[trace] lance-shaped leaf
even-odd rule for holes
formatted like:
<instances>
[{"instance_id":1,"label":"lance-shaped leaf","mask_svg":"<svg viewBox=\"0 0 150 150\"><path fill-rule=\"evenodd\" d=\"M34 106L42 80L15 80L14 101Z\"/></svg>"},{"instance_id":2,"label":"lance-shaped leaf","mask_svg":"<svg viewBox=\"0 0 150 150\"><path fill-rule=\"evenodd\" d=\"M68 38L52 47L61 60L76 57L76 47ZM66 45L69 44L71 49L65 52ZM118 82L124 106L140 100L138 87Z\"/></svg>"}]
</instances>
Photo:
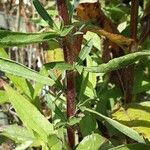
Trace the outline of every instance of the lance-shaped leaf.
<instances>
[{"instance_id":1,"label":"lance-shaped leaf","mask_svg":"<svg viewBox=\"0 0 150 150\"><path fill-rule=\"evenodd\" d=\"M81 50L77 59L77 63L80 64L81 64L81 63L89 54L91 50L93 45L93 41L91 40L87 41L87 43L85 45Z\"/></svg>"},{"instance_id":2,"label":"lance-shaped leaf","mask_svg":"<svg viewBox=\"0 0 150 150\"><path fill-rule=\"evenodd\" d=\"M73 70L74 69L73 66L64 62L60 62L62 61L58 62L51 62L43 65L47 68L50 69L56 69L64 71L65 70Z\"/></svg>"},{"instance_id":3,"label":"lance-shaped leaf","mask_svg":"<svg viewBox=\"0 0 150 150\"><path fill-rule=\"evenodd\" d=\"M125 106L127 107L123 108L125 107L120 107L116 112L112 114L113 119L114 119L119 122L123 124L132 128L140 134L144 136L144 138L148 139L150 142L150 103L148 100L147 102L135 103L131 103Z\"/></svg>"},{"instance_id":4,"label":"lance-shaped leaf","mask_svg":"<svg viewBox=\"0 0 150 150\"><path fill-rule=\"evenodd\" d=\"M2 126L0 129L0 135L6 136L7 137L11 139L17 143L21 143L27 141L32 141L32 143L35 139L34 135L28 131L25 127L23 127L16 125L9 125L5 126Z\"/></svg>"},{"instance_id":5,"label":"lance-shaped leaf","mask_svg":"<svg viewBox=\"0 0 150 150\"><path fill-rule=\"evenodd\" d=\"M48 23L51 28L53 28L54 23L52 19L45 9L44 8L39 1L40 0L33 0L33 2L34 6L39 14L42 18L43 19Z\"/></svg>"},{"instance_id":6,"label":"lance-shaped leaf","mask_svg":"<svg viewBox=\"0 0 150 150\"><path fill-rule=\"evenodd\" d=\"M99 65L100 66L92 67L84 67L84 70L90 72L101 73L105 73L110 72L110 71L119 69L131 64L138 60L140 58L145 56L149 56L150 54L150 52L148 51L143 51L141 52L137 52L129 54L126 55L118 58L115 58L111 60L107 63Z\"/></svg>"},{"instance_id":7,"label":"lance-shaped leaf","mask_svg":"<svg viewBox=\"0 0 150 150\"><path fill-rule=\"evenodd\" d=\"M8 59L2 58L0 56L0 70L4 72L12 74L18 76L33 80L43 84L48 84L46 85L53 86L55 83L53 79L52 81L52 79L42 75L35 71L21 64L17 63L14 61L12 61Z\"/></svg>"},{"instance_id":8,"label":"lance-shaped leaf","mask_svg":"<svg viewBox=\"0 0 150 150\"><path fill-rule=\"evenodd\" d=\"M36 43L52 40L54 38L58 37L59 35L59 34L55 32L51 32L35 33L25 33L17 32L13 32L2 30L0 30L0 46L3 47L16 46L28 44Z\"/></svg>"},{"instance_id":9,"label":"lance-shaped leaf","mask_svg":"<svg viewBox=\"0 0 150 150\"><path fill-rule=\"evenodd\" d=\"M6 93L6 91L0 90L0 104L2 104L8 102L8 97Z\"/></svg>"},{"instance_id":10,"label":"lance-shaped leaf","mask_svg":"<svg viewBox=\"0 0 150 150\"><path fill-rule=\"evenodd\" d=\"M134 143L136 144L130 144L122 145L112 148L108 149L111 150L141 150L141 149L145 150L149 150L150 149L150 145L148 144Z\"/></svg>"},{"instance_id":11,"label":"lance-shaped leaf","mask_svg":"<svg viewBox=\"0 0 150 150\"><path fill-rule=\"evenodd\" d=\"M138 141L140 143L146 143L143 137L138 134L138 132L137 132L131 128L128 127L114 120L99 113L95 111L85 107L80 107L81 110L84 111L90 112L97 115L98 116L103 119L115 128L124 134L133 139L136 141Z\"/></svg>"},{"instance_id":12,"label":"lance-shaped leaf","mask_svg":"<svg viewBox=\"0 0 150 150\"><path fill-rule=\"evenodd\" d=\"M4 87L6 91L9 98L9 101L13 106L20 119L21 119L24 124L29 130L30 131L34 131L40 138L46 142L49 135L54 134L54 129L52 124L42 115L38 109L23 96L17 91L16 91L7 84L5 84Z\"/></svg>"}]
</instances>

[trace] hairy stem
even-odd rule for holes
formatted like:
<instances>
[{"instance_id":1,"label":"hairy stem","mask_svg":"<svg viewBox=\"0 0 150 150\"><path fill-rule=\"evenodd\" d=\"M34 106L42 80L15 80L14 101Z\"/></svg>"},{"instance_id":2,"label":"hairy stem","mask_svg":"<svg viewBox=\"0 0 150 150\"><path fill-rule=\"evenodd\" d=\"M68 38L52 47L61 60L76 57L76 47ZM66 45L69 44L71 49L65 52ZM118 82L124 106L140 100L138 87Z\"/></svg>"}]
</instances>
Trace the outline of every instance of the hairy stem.
<instances>
[{"instance_id":1,"label":"hairy stem","mask_svg":"<svg viewBox=\"0 0 150 150\"><path fill-rule=\"evenodd\" d=\"M133 91L134 74L134 65L131 65L127 67L125 71L126 76L127 76L125 84L125 96L124 100L125 98L125 103L130 103L132 101L133 97L132 91ZM130 28L130 36L133 40L134 39L135 42L137 42L137 34L138 18L138 12L139 4L139 0L132 0L131 3L131 13ZM132 44L136 44L134 43L132 43L130 47L130 52L132 52Z\"/></svg>"},{"instance_id":2,"label":"hairy stem","mask_svg":"<svg viewBox=\"0 0 150 150\"><path fill-rule=\"evenodd\" d=\"M67 107L67 118L74 116L75 110L75 78L75 72L71 71L67 71L66 73L67 87L66 91ZM73 47L71 43L70 38L69 36L68 36L64 38L62 42L62 45L64 53L64 57L66 62L72 64L74 60L74 56ZM65 0L57 0L57 4L58 10L60 16L63 20L65 25L69 24L69 16L67 7L66 3L68 2ZM74 128L71 126L70 125L67 129L68 140L68 144L69 144L71 148L73 148L75 144L75 139Z\"/></svg>"},{"instance_id":3,"label":"hairy stem","mask_svg":"<svg viewBox=\"0 0 150 150\"><path fill-rule=\"evenodd\" d=\"M139 0L131 0L131 15L130 30L130 37L134 39L136 42L137 40L137 32L138 18L138 12L139 4Z\"/></svg>"}]
</instances>

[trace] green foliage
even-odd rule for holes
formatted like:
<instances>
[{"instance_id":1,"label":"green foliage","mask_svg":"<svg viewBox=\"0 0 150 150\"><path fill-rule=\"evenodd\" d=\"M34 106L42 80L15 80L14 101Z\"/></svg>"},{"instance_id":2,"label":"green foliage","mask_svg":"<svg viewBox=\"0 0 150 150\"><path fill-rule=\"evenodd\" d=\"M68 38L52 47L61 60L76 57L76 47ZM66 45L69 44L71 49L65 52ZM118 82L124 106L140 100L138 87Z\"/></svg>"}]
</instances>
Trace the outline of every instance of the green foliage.
<instances>
[{"instance_id":1,"label":"green foliage","mask_svg":"<svg viewBox=\"0 0 150 150\"><path fill-rule=\"evenodd\" d=\"M81 141L81 142L76 149L77 150L82 150L89 149L98 150L105 140L103 137L98 134L92 134L87 136Z\"/></svg>"},{"instance_id":2,"label":"green foliage","mask_svg":"<svg viewBox=\"0 0 150 150\"><path fill-rule=\"evenodd\" d=\"M0 83L0 109L6 114L12 113L13 118L10 125L0 126L0 137L6 137L12 140L16 145L16 150L32 149L32 147L42 147L42 150L71 150L70 146L66 141L66 129L70 126L75 129L76 146L72 149L81 150L89 149L96 150L127 150L150 149L150 127L149 102L140 102L144 99L149 100L150 92L150 78L149 76L150 70L149 55L150 57L149 45L147 41L140 47L141 51L137 51L117 58L111 59L108 63L103 63L102 58L102 39L96 33L88 32L84 37L79 55L75 57L77 48L73 45L70 50L63 51L61 47L64 44L73 44L74 39L76 39L83 34L82 29L86 28L86 22L81 22L74 19L74 8L73 1L68 1L68 8L70 24L66 26L61 19L57 20L55 15L58 15L54 5L52 10L46 10L39 0L33 0L33 4L41 18L33 18L34 22L45 27L50 28L49 32L27 33L13 32L0 30L0 69L4 74ZM5 51L2 47L10 47L36 43L47 42L48 46L47 52L48 56L47 61L38 72L10 59ZM135 103L126 105L122 104L122 98L123 94L122 90L113 84L109 79L108 74L115 70L122 69L132 64L135 64L135 77L133 91ZM123 35L129 35L129 8L121 4L121 0L114 0L110 2L103 1L103 6L107 6L104 9L108 16L117 24L119 32ZM75 98L75 115L69 118L66 114L68 107L66 100L66 73L74 72L76 79L76 85L75 89L70 89L76 91ZM123 36L107 33L106 38L118 45L126 47L130 41L127 37L124 41ZM69 60L73 56L75 61L70 64L66 62L66 54L72 50L72 56L67 56ZM84 0L79 3L86 2L92 3L98 0ZM75 26L79 23L82 27Z\"/></svg>"},{"instance_id":3,"label":"green foliage","mask_svg":"<svg viewBox=\"0 0 150 150\"><path fill-rule=\"evenodd\" d=\"M39 13L43 20L44 20L48 23L51 28L55 27L54 26L54 22L50 16L44 8L39 1L40 0L33 0L33 3L38 13Z\"/></svg>"},{"instance_id":4,"label":"green foliage","mask_svg":"<svg viewBox=\"0 0 150 150\"><path fill-rule=\"evenodd\" d=\"M111 150L139 150L144 149L145 150L149 150L150 146L150 145L142 144L130 144L126 145L122 145L114 148L108 149Z\"/></svg>"},{"instance_id":5,"label":"green foliage","mask_svg":"<svg viewBox=\"0 0 150 150\"><path fill-rule=\"evenodd\" d=\"M135 62L136 61L140 58L144 56L146 56L150 55L150 52L148 51L144 51L140 52L137 52L133 53L117 58L115 58L109 61L108 63L99 65L100 66L92 67L88 67L84 69L89 72L102 73L110 72L110 71L119 69L120 68L124 67Z\"/></svg>"},{"instance_id":6,"label":"green foliage","mask_svg":"<svg viewBox=\"0 0 150 150\"><path fill-rule=\"evenodd\" d=\"M113 119L114 119L121 123L133 128L135 130L142 135L145 135L143 136L147 139L150 139L150 127L149 129L150 123L150 102L143 102L141 103L132 103L126 106L126 108L120 108L118 111L113 114L111 115L113 115Z\"/></svg>"},{"instance_id":7,"label":"green foliage","mask_svg":"<svg viewBox=\"0 0 150 150\"><path fill-rule=\"evenodd\" d=\"M139 134L134 130L122 124L121 124L118 122L99 113L96 112L96 111L88 109L88 108L83 107L79 108L83 111L87 111L93 113L97 115L103 119L118 130L131 138L141 143L145 143L145 141L142 136L139 135L141 134Z\"/></svg>"},{"instance_id":8,"label":"green foliage","mask_svg":"<svg viewBox=\"0 0 150 150\"><path fill-rule=\"evenodd\" d=\"M1 47L5 47L16 46L29 44L42 42L47 41L49 41L59 36L59 34L55 32L51 32L35 33L27 33L13 32L2 30L0 30L0 45Z\"/></svg>"},{"instance_id":9,"label":"green foliage","mask_svg":"<svg viewBox=\"0 0 150 150\"><path fill-rule=\"evenodd\" d=\"M1 56L0 61L0 70L5 72L8 73L19 76L23 77L28 79L37 81L43 84L46 84L51 86L55 84L55 82L51 79L45 76L41 75L35 71L30 69L23 65L8 59L2 58Z\"/></svg>"}]
</instances>

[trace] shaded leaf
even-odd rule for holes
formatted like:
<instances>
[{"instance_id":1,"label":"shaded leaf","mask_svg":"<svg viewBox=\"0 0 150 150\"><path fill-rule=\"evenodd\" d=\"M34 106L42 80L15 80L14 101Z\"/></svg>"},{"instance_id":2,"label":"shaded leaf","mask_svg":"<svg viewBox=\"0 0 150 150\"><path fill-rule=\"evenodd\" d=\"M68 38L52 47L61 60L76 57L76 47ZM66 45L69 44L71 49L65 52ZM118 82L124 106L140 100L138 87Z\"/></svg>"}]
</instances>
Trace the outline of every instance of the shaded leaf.
<instances>
[{"instance_id":1,"label":"shaded leaf","mask_svg":"<svg viewBox=\"0 0 150 150\"><path fill-rule=\"evenodd\" d=\"M141 149L145 150L149 150L150 149L150 145L142 144L136 143L138 144L131 144L118 146L110 149L108 150L143 150Z\"/></svg>"},{"instance_id":2,"label":"shaded leaf","mask_svg":"<svg viewBox=\"0 0 150 150\"><path fill-rule=\"evenodd\" d=\"M115 128L124 134L133 139L136 141L138 141L140 143L145 143L145 141L142 136L139 135L138 132L137 132L134 130L116 121L97 112L93 110L89 109L85 107L81 107L79 108L83 111L87 111L97 115L101 118L103 119Z\"/></svg>"},{"instance_id":3,"label":"shaded leaf","mask_svg":"<svg viewBox=\"0 0 150 150\"><path fill-rule=\"evenodd\" d=\"M84 137L92 133L96 128L96 119L94 118L95 117L90 114L86 114L82 119L80 122L80 129L83 137Z\"/></svg>"},{"instance_id":4,"label":"shaded leaf","mask_svg":"<svg viewBox=\"0 0 150 150\"><path fill-rule=\"evenodd\" d=\"M33 3L35 8L36 8L37 11L44 20L48 23L51 28L53 28L54 24L53 20L52 19L49 15L45 9L41 4L39 1L40 0L32 0Z\"/></svg>"}]
</instances>

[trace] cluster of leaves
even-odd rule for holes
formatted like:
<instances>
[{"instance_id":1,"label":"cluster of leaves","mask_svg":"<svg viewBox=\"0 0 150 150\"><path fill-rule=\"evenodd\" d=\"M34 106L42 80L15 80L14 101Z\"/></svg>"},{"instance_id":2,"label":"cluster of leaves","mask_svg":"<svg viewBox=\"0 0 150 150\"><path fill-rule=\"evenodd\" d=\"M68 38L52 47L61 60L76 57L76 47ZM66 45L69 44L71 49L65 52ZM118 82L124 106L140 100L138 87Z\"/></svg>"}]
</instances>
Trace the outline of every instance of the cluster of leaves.
<instances>
[{"instance_id":1,"label":"cluster of leaves","mask_svg":"<svg viewBox=\"0 0 150 150\"><path fill-rule=\"evenodd\" d=\"M149 112L150 102L136 103L125 107L118 107L115 109L116 104L120 104L122 93L116 86L110 84L106 73L125 67L136 62L135 80L133 92L137 96L136 101L137 102L141 101L137 95L139 95L144 92L146 98L148 98L150 86L148 57L150 54L149 50L142 51L133 53L117 58L111 60L107 63L102 63L101 52L101 41L97 35L89 31L84 37L85 40L79 55L74 64L68 64L64 62L62 56L56 56L58 59L43 65L39 72L30 69L23 65L9 59L8 56L3 47L16 46L27 44L45 42L53 43L52 50L60 51L60 48L56 48L59 41L67 36L73 36L80 34L80 31L73 35L72 35L73 25L68 26L64 26L62 21L61 23L55 22L43 7L38 0L33 0L33 4L43 20L45 21L44 24L48 24L52 31L39 33L23 33L4 31L0 31L0 70L5 72L5 76L11 82L3 81L2 82L4 90L0 90L0 104L9 103L12 105L16 113L16 117L20 119L13 124L0 127L0 133L1 137L8 137L16 143L16 150L21 150L33 147L42 147L43 150L59 150L63 149L68 150L70 148L66 141L66 128L69 126L74 126L80 135L82 140L76 143L75 149L79 150L90 149L94 150L103 149L121 150L122 149L149 149L149 131L150 123ZM63 76L68 69L79 73L79 77L77 78L76 91L76 116L69 118L66 117L66 108L65 87L61 81L63 80ZM112 1L113 7L108 4L105 11L110 13L109 15L116 18L112 18L119 24L118 27L122 34L128 34L128 20L120 15L112 15L115 14L120 14L126 12L128 8L122 9L118 7L119 1ZM48 118L42 114L40 103L43 100L50 111ZM69 9L71 15L74 6L71 2ZM56 90L47 90L44 85L52 87ZM54 72L59 70L62 78L62 79ZM104 130L100 129L106 127L108 135L105 135ZM141 112L142 115L137 116L137 112ZM77 134L75 138L80 138ZM114 110L116 112L111 115ZM83 28L84 24L80 26Z\"/></svg>"}]
</instances>

